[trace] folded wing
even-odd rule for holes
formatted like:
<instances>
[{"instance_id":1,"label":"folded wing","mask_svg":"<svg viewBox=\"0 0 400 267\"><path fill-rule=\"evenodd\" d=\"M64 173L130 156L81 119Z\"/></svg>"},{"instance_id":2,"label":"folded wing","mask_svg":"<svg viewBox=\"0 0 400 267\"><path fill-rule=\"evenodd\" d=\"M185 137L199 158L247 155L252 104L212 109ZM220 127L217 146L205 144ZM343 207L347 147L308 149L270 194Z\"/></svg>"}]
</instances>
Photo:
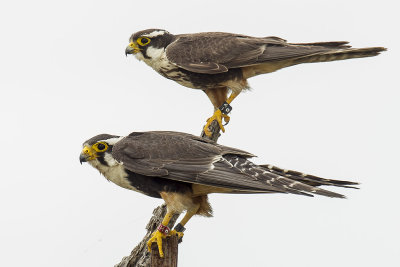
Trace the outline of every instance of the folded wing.
<instances>
[{"instance_id":1,"label":"folded wing","mask_svg":"<svg viewBox=\"0 0 400 267\"><path fill-rule=\"evenodd\" d=\"M252 163L247 158L254 156L247 152L233 148L222 146L189 134L170 132L147 132L143 133L133 133L118 142L113 148L113 157L124 165L129 171L148 176L155 176L167 179L191 183L231 189L235 193L261 193L272 192L291 193L307 195L314 194L319 194L331 197L343 197L342 195L318 188L284 176Z\"/></svg>"}]
</instances>

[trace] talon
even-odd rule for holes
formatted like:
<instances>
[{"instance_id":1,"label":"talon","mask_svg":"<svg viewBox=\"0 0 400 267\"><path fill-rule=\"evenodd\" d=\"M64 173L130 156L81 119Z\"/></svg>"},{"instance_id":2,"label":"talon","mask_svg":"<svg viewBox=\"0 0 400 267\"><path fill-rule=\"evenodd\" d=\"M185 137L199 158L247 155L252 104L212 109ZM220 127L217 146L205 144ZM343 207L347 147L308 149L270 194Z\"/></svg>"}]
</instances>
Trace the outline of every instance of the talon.
<instances>
[{"instance_id":1,"label":"talon","mask_svg":"<svg viewBox=\"0 0 400 267\"><path fill-rule=\"evenodd\" d=\"M181 238L185 235L184 234L183 232L179 232L175 230L171 230L169 234L167 235L169 236L171 236L175 235L179 237L180 238Z\"/></svg>"},{"instance_id":2,"label":"talon","mask_svg":"<svg viewBox=\"0 0 400 267\"><path fill-rule=\"evenodd\" d=\"M223 117L225 122L224 126L227 126L225 125L229 124L230 118L228 115L224 114L222 114Z\"/></svg>"},{"instance_id":3,"label":"talon","mask_svg":"<svg viewBox=\"0 0 400 267\"><path fill-rule=\"evenodd\" d=\"M168 236L171 236L176 235L180 239L182 238L184 234L183 232L179 232L175 230L171 230L167 235L157 230L158 231L153 232L151 236L151 237L147 243L148 251L151 252L151 246L153 242L156 242L159 250L159 254L162 259L164 256L164 254L162 248L162 239L164 239Z\"/></svg>"},{"instance_id":4,"label":"talon","mask_svg":"<svg viewBox=\"0 0 400 267\"><path fill-rule=\"evenodd\" d=\"M228 115L222 113L221 110L217 109L214 113L213 116L208 119L206 124L204 127L204 131L206 135L210 137L212 134L210 130L209 129L210 124L215 120L217 121L222 132L225 132L224 126L222 123L222 118L224 118L224 120L227 124L229 122L230 118Z\"/></svg>"},{"instance_id":5,"label":"talon","mask_svg":"<svg viewBox=\"0 0 400 267\"><path fill-rule=\"evenodd\" d=\"M162 233L158 230L154 232L153 232L151 236L151 237L147 243L148 251L151 252L151 246L153 242L156 242L159 250L159 254L162 259L164 256L164 254L162 250L162 238L163 240L166 236L166 235Z\"/></svg>"},{"instance_id":6,"label":"talon","mask_svg":"<svg viewBox=\"0 0 400 267\"><path fill-rule=\"evenodd\" d=\"M178 243L181 243L183 239L184 234L183 232L179 232L175 230L172 230L170 234L168 234L172 236L174 235L178 236Z\"/></svg>"}]
</instances>

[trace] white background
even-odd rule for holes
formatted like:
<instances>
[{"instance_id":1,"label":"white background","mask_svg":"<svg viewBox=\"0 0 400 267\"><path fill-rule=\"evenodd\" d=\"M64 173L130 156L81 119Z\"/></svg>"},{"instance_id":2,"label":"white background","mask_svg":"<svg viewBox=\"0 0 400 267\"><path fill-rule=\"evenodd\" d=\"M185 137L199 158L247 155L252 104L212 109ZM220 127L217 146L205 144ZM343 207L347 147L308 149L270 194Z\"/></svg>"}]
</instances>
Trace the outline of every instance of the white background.
<instances>
[{"instance_id":1,"label":"white background","mask_svg":"<svg viewBox=\"0 0 400 267\"><path fill-rule=\"evenodd\" d=\"M31 1L24 0L3 2L0 9L0 57L1 119L0 266L113 266L141 240L153 209L163 202L122 188L108 182L88 165L80 165L78 159L83 141L99 133L126 135L132 131L171 130L199 134L205 121L212 113L212 105L201 91L185 88L160 76L149 67L131 56L125 58L124 51L131 33L148 28L164 28L174 34L205 31L224 31L259 36L278 36L293 42L348 40L356 47L384 46L390 49L378 57L296 66L249 80L253 90L239 96L233 103L232 121L218 142L249 151L259 156L254 162L271 164L329 178L344 179L362 182L361 190L333 189L348 196L347 200L319 197L311 198L289 195L211 195L210 199L215 212L213 218L194 217L189 223L179 254L179 266L400 266L398 257L400 233L399 196L399 118L400 112L398 2L386 0L376 1L281 1L93 1Z\"/></svg>"}]
</instances>

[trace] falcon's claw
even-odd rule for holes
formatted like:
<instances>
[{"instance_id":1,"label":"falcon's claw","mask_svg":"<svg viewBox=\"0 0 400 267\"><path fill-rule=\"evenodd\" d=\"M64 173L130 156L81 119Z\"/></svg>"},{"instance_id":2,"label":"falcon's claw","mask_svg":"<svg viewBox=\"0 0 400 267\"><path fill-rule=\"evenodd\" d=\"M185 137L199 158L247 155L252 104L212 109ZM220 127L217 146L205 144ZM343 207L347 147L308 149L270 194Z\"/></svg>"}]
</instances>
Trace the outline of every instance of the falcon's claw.
<instances>
[{"instance_id":1,"label":"falcon's claw","mask_svg":"<svg viewBox=\"0 0 400 267\"><path fill-rule=\"evenodd\" d=\"M214 113L213 116L208 119L206 124L204 127L204 131L206 135L210 137L212 134L210 130L209 129L210 124L215 120L217 121L222 132L225 132L224 126L222 123L222 118L224 118L224 120L226 123L225 125L229 122L230 118L228 115L222 113L221 110L217 109Z\"/></svg>"},{"instance_id":2,"label":"falcon's claw","mask_svg":"<svg viewBox=\"0 0 400 267\"><path fill-rule=\"evenodd\" d=\"M224 114L221 115L224 117L225 124L222 125L224 126L228 125L230 121L230 117L228 115Z\"/></svg>"},{"instance_id":3,"label":"falcon's claw","mask_svg":"<svg viewBox=\"0 0 400 267\"><path fill-rule=\"evenodd\" d=\"M171 236L175 235L178 236L178 244L182 242L184 234L183 232L179 232L175 230L171 230L170 234L167 236Z\"/></svg>"},{"instance_id":4,"label":"falcon's claw","mask_svg":"<svg viewBox=\"0 0 400 267\"><path fill-rule=\"evenodd\" d=\"M151 246L153 242L156 242L159 250L159 254L162 259L164 256L164 254L162 250L162 238L163 240L166 236L164 234L157 230L158 231L153 232L151 236L151 237L147 243L149 253L150 251L151 253Z\"/></svg>"},{"instance_id":5,"label":"falcon's claw","mask_svg":"<svg viewBox=\"0 0 400 267\"><path fill-rule=\"evenodd\" d=\"M181 238L185 235L184 234L183 232L179 232L175 230L171 230L169 234L167 235L169 236L171 236L175 235L179 237L180 238Z\"/></svg>"},{"instance_id":6,"label":"falcon's claw","mask_svg":"<svg viewBox=\"0 0 400 267\"><path fill-rule=\"evenodd\" d=\"M179 239L183 239L182 238L184 234L183 232L179 232L175 230L172 230L166 235L157 230L158 231L153 232L147 244L148 248L148 251L151 252L151 246L153 242L156 242L159 250L159 254L162 259L164 256L164 254L162 248L162 239L165 239L167 235L168 236L172 236L174 235L178 236Z\"/></svg>"}]
</instances>

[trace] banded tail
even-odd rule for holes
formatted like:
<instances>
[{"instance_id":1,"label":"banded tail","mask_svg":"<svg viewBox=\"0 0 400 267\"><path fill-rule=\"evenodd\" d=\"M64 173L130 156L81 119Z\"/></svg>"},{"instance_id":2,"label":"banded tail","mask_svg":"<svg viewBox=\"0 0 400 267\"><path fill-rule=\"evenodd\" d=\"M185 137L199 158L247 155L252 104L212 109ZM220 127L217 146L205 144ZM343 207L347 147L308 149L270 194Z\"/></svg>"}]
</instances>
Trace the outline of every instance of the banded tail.
<instances>
[{"instance_id":1,"label":"banded tail","mask_svg":"<svg viewBox=\"0 0 400 267\"><path fill-rule=\"evenodd\" d=\"M264 53L258 57L257 64L243 68L243 75L245 79L258 75L273 72L283 68L304 63L312 63L325 62L357 58L370 57L378 55L382 52L388 50L383 47L353 48L345 41L320 42L310 43L288 43L284 42L282 45L268 46Z\"/></svg>"},{"instance_id":2,"label":"banded tail","mask_svg":"<svg viewBox=\"0 0 400 267\"><path fill-rule=\"evenodd\" d=\"M359 183L353 182L321 178L316 176L305 174L296 171L286 170L270 165L257 165L246 159L241 157L230 155L225 155L224 160L234 169L250 177L254 180L263 184L275 188L276 192L298 194L308 196L312 196L316 194L334 198L345 198L344 195L323 189L318 187L324 185L351 188L358 188L354 186ZM249 191L241 190L237 193L268 193L272 192L261 188L260 186L260 190L254 189L250 189ZM217 164L215 170L218 170Z\"/></svg>"},{"instance_id":3,"label":"banded tail","mask_svg":"<svg viewBox=\"0 0 400 267\"><path fill-rule=\"evenodd\" d=\"M356 58L370 57L379 55L382 52L388 50L383 47L356 48L351 48L350 46L344 45L348 42L330 42L326 43L320 43L306 44L311 46L315 46L324 45L322 46L330 49L329 51L318 52L314 54L306 55L302 57L296 58L293 61L293 65L297 64L306 63L325 62L341 60ZM334 45L337 44L337 46Z\"/></svg>"},{"instance_id":4,"label":"banded tail","mask_svg":"<svg viewBox=\"0 0 400 267\"><path fill-rule=\"evenodd\" d=\"M269 164L265 165L259 165L262 167L267 169L273 173L301 182L311 186L320 186L324 185L329 186L335 186L339 187L359 189L356 185L360 183L355 182L339 180L329 179L319 177L311 175L296 171L283 169Z\"/></svg>"}]
</instances>

